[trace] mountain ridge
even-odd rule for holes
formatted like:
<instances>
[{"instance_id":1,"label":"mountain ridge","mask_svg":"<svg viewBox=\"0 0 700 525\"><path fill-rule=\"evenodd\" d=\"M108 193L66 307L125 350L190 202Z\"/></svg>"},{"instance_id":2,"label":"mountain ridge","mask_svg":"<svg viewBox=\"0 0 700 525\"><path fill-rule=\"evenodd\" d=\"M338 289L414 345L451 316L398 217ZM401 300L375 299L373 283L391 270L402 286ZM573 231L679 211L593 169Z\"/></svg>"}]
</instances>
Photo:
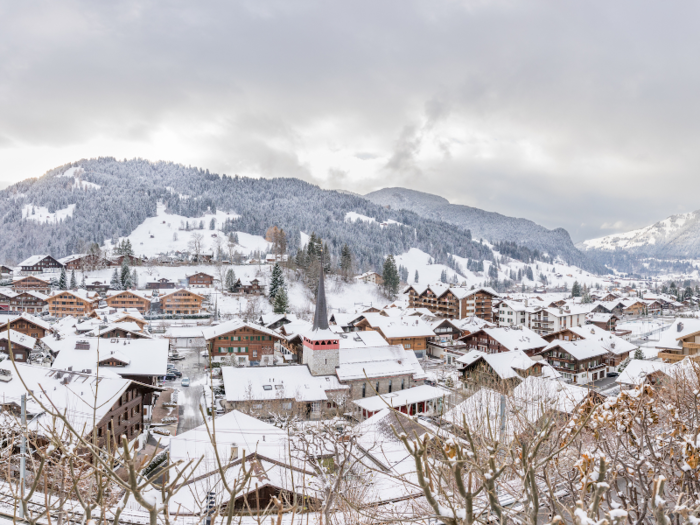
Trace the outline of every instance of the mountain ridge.
<instances>
[{"instance_id":1,"label":"mountain ridge","mask_svg":"<svg viewBox=\"0 0 700 525\"><path fill-rule=\"evenodd\" d=\"M445 197L400 187L385 188L366 194L365 197L372 202L395 209L405 209L427 218L444 221L464 229L470 230L474 239L484 238L489 241L509 241L559 257L565 261L580 267L600 269L579 250L575 246L566 230L562 228L548 229L528 219L511 217L495 212L491 212L465 205L451 204Z\"/></svg>"}]
</instances>

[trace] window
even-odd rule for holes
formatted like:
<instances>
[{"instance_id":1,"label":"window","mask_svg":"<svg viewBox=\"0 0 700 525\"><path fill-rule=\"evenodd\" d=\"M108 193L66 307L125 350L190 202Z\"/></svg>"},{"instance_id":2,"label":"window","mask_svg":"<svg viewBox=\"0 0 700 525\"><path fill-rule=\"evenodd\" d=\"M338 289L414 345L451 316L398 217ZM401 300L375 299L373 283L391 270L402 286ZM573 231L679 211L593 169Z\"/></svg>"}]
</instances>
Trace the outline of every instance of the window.
<instances>
[{"instance_id":1,"label":"window","mask_svg":"<svg viewBox=\"0 0 700 525\"><path fill-rule=\"evenodd\" d=\"M271 391L272 389L272 385L263 385L263 389L266 391Z\"/></svg>"},{"instance_id":2,"label":"window","mask_svg":"<svg viewBox=\"0 0 700 525\"><path fill-rule=\"evenodd\" d=\"M409 343L404 343L404 347L405 349L409 349L411 348L411 344Z\"/></svg>"},{"instance_id":3,"label":"window","mask_svg":"<svg viewBox=\"0 0 700 525\"><path fill-rule=\"evenodd\" d=\"M401 390L405 389L404 388L404 381L406 380L402 379L401 382Z\"/></svg>"},{"instance_id":4,"label":"window","mask_svg":"<svg viewBox=\"0 0 700 525\"><path fill-rule=\"evenodd\" d=\"M389 380L388 389L388 393L391 393L392 391L392 380Z\"/></svg>"},{"instance_id":5,"label":"window","mask_svg":"<svg viewBox=\"0 0 700 525\"><path fill-rule=\"evenodd\" d=\"M257 356L257 350L253 350L252 355L253 358L256 358Z\"/></svg>"},{"instance_id":6,"label":"window","mask_svg":"<svg viewBox=\"0 0 700 525\"><path fill-rule=\"evenodd\" d=\"M377 394L379 394L380 388L380 384L378 380L376 383L376 387L375 389Z\"/></svg>"},{"instance_id":7,"label":"window","mask_svg":"<svg viewBox=\"0 0 700 525\"><path fill-rule=\"evenodd\" d=\"M362 398L365 398L366 396L366 383L363 383L362 388Z\"/></svg>"}]
</instances>

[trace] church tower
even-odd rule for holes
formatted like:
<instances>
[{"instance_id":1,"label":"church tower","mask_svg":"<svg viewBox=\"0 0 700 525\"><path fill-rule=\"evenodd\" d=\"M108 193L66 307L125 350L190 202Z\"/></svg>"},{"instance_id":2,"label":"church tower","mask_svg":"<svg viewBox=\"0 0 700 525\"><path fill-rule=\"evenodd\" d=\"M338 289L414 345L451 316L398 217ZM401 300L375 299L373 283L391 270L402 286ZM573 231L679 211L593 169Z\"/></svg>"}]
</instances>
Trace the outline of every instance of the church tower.
<instances>
[{"instance_id":1,"label":"church tower","mask_svg":"<svg viewBox=\"0 0 700 525\"><path fill-rule=\"evenodd\" d=\"M303 336L303 364L307 364L312 375L333 375L337 366L339 366L339 336L329 329L328 322L323 269L321 269L318 287L316 306L312 330Z\"/></svg>"}]
</instances>

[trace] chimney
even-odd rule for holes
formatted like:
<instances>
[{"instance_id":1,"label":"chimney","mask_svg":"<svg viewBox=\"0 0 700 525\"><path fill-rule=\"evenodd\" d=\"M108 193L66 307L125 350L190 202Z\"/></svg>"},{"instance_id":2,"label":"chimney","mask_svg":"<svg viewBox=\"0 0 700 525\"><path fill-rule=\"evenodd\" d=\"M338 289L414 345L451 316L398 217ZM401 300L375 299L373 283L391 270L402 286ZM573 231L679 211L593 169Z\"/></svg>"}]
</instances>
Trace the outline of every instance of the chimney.
<instances>
[{"instance_id":1,"label":"chimney","mask_svg":"<svg viewBox=\"0 0 700 525\"><path fill-rule=\"evenodd\" d=\"M681 332L682 331L684 326L682 322L679 322L677 326L677 332Z\"/></svg>"},{"instance_id":2,"label":"chimney","mask_svg":"<svg viewBox=\"0 0 700 525\"><path fill-rule=\"evenodd\" d=\"M237 459L238 459L238 446L236 443L232 443L231 446L231 456L230 460L233 461Z\"/></svg>"}]
</instances>

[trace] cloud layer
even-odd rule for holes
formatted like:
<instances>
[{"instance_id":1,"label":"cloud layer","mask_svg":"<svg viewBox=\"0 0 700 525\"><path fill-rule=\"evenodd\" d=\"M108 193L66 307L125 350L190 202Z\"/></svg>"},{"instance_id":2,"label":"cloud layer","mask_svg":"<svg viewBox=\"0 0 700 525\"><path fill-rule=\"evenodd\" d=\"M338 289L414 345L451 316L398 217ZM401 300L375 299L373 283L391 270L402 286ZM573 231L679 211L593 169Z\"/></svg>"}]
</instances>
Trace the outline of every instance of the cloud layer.
<instances>
[{"instance_id":1,"label":"cloud layer","mask_svg":"<svg viewBox=\"0 0 700 525\"><path fill-rule=\"evenodd\" d=\"M695 197L700 189L699 108L700 69L695 66L700 37L695 27L700 8L696 3L621 2L455 1L415 2L404 0L377 2L248 1L0 2L0 180L9 182L40 174L58 164L96 155L173 160L223 173L270 177L300 177L324 186L363 193L386 186L403 186L442 195L451 201L534 220L548 227L566 227L577 241L645 225L671 214L700 208Z\"/></svg>"}]
</instances>

